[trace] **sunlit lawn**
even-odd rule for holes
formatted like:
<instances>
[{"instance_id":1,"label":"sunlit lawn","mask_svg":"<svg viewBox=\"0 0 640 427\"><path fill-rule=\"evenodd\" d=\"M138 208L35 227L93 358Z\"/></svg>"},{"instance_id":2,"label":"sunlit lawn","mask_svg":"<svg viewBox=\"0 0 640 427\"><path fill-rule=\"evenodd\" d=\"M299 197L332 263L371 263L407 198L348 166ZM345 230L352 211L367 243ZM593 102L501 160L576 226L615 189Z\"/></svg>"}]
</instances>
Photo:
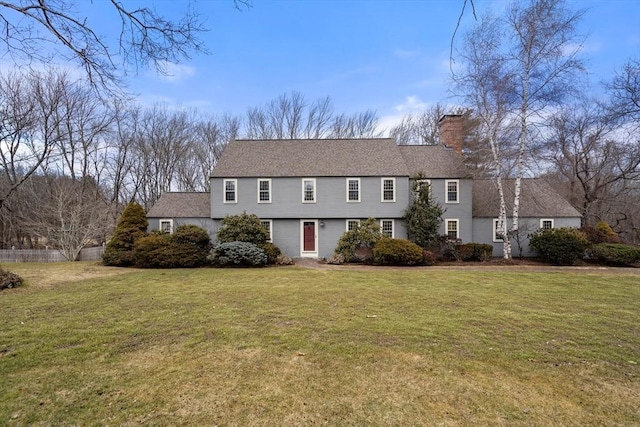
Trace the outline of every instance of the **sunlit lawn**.
<instances>
[{"instance_id":1,"label":"sunlit lawn","mask_svg":"<svg viewBox=\"0 0 640 427\"><path fill-rule=\"evenodd\" d=\"M609 270L524 271L518 268L490 269L475 268L353 269L324 270L287 267L257 269L127 270L103 267L92 263L2 265L28 279L26 288L0 292L0 425L222 425L229 426L332 425L640 425L640 274L636 270Z\"/></svg>"}]
</instances>

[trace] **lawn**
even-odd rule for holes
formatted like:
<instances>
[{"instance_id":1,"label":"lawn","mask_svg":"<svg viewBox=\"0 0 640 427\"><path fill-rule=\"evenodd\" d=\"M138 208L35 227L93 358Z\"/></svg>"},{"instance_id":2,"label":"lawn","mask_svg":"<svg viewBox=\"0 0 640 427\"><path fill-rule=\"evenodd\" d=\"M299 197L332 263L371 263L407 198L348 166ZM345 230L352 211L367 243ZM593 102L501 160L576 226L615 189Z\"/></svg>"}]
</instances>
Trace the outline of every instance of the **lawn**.
<instances>
[{"instance_id":1,"label":"lawn","mask_svg":"<svg viewBox=\"0 0 640 427\"><path fill-rule=\"evenodd\" d=\"M551 269L544 271L515 268L310 269L295 266L257 269L132 270L102 267L93 263L15 264L2 266L27 278L27 287L0 292L0 425L216 425L233 426L320 425L343 426L380 425L640 425L640 272L636 270Z\"/></svg>"}]
</instances>

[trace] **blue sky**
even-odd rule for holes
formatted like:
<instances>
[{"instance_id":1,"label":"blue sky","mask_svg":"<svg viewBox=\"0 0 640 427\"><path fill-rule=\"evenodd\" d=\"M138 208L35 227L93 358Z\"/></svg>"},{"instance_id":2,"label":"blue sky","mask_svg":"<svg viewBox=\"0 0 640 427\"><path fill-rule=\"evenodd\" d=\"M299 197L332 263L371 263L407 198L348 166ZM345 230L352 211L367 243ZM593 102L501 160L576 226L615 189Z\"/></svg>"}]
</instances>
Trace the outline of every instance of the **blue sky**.
<instances>
[{"instance_id":1,"label":"blue sky","mask_svg":"<svg viewBox=\"0 0 640 427\"><path fill-rule=\"evenodd\" d=\"M145 105L159 102L186 107L196 107L199 111L216 114L229 113L242 116L249 107L260 106L283 93L299 91L310 101L329 95L337 112L353 113L370 109L377 112L383 126L392 123L404 114L421 110L438 102L453 105L448 88L450 42L464 0L253 0L253 8L240 11L234 8L232 0L196 0L190 5L204 16L209 30L203 37L211 55L197 55L172 69L172 76L160 76L146 69L130 79L130 89L139 94L138 100ZM594 86L601 80L606 79L631 56L640 57L640 0L572 0L568 6L587 8L579 31L588 37L582 51ZM94 13L101 14L100 30L114 37L118 23L99 11L109 6L103 0L95 0L88 19L95 19ZM138 2L155 7L159 12L170 16L185 9L187 2L164 0ZM475 0L477 13L481 14L489 10L499 14L507 3L501 0ZM468 7L462 22L461 31L473 23L473 17Z\"/></svg>"}]
</instances>

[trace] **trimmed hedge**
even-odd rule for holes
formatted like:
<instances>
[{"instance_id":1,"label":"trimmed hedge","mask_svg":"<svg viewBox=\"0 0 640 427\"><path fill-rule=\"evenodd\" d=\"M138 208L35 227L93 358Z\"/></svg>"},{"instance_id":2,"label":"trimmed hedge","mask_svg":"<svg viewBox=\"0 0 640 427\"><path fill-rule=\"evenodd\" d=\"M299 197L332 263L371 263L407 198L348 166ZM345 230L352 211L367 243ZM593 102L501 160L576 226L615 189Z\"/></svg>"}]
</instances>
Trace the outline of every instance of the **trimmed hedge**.
<instances>
[{"instance_id":1,"label":"trimmed hedge","mask_svg":"<svg viewBox=\"0 0 640 427\"><path fill-rule=\"evenodd\" d=\"M268 264L277 264L278 260L282 253L278 246L270 242L266 242L263 244L257 246L264 251L267 256L268 260Z\"/></svg>"},{"instance_id":2,"label":"trimmed hedge","mask_svg":"<svg viewBox=\"0 0 640 427\"><path fill-rule=\"evenodd\" d=\"M589 251L591 257L604 264L621 266L632 265L640 262L640 247L625 244L603 243L590 246Z\"/></svg>"},{"instance_id":3,"label":"trimmed hedge","mask_svg":"<svg viewBox=\"0 0 640 427\"><path fill-rule=\"evenodd\" d=\"M574 264L576 260L583 258L584 252L589 244L588 240L584 232L574 228L557 228L553 229L540 230L530 235L530 247L544 260L556 265L570 265Z\"/></svg>"},{"instance_id":4,"label":"trimmed hedge","mask_svg":"<svg viewBox=\"0 0 640 427\"><path fill-rule=\"evenodd\" d=\"M264 251L254 244L247 242L230 242L226 243L222 243L214 247L207 258L213 265L224 267L261 267L267 264L268 258Z\"/></svg>"},{"instance_id":5,"label":"trimmed hedge","mask_svg":"<svg viewBox=\"0 0 640 427\"><path fill-rule=\"evenodd\" d=\"M133 251L133 261L135 266L143 268L188 268L199 267L207 264L207 255L210 248L210 240L207 231L200 227L193 225L180 225L172 235L160 232L155 232L139 239L135 243Z\"/></svg>"},{"instance_id":6,"label":"trimmed hedge","mask_svg":"<svg viewBox=\"0 0 640 427\"><path fill-rule=\"evenodd\" d=\"M404 266L421 265L424 260L423 249L415 243L405 239L397 239L382 237L373 248L374 263L384 265L395 265Z\"/></svg>"}]
</instances>

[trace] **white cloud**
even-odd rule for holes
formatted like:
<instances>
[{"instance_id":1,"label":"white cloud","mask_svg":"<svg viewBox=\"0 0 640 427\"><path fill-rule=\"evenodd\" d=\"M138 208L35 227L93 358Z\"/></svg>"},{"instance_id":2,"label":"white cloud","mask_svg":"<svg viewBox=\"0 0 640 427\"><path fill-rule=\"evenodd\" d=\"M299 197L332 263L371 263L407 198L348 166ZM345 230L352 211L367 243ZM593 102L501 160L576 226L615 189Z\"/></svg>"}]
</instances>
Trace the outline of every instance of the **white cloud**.
<instances>
[{"instance_id":1,"label":"white cloud","mask_svg":"<svg viewBox=\"0 0 640 427\"><path fill-rule=\"evenodd\" d=\"M394 110L404 114L409 114L413 112L417 112L425 110L429 104L420 100L417 96L413 95L405 97L405 102L401 104L394 106Z\"/></svg>"},{"instance_id":2,"label":"white cloud","mask_svg":"<svg viewBox=\"0 0 640 427\"><path fill-rule=\"evenodd\" d=\"M178 64L170 62L165 61L160 64L160 68L163 73L158 72L158 78L163 81L174 83L189 79L190 78L195 75L196 71L195 67L183 64Z\"/></svg>"}]
</instances>

